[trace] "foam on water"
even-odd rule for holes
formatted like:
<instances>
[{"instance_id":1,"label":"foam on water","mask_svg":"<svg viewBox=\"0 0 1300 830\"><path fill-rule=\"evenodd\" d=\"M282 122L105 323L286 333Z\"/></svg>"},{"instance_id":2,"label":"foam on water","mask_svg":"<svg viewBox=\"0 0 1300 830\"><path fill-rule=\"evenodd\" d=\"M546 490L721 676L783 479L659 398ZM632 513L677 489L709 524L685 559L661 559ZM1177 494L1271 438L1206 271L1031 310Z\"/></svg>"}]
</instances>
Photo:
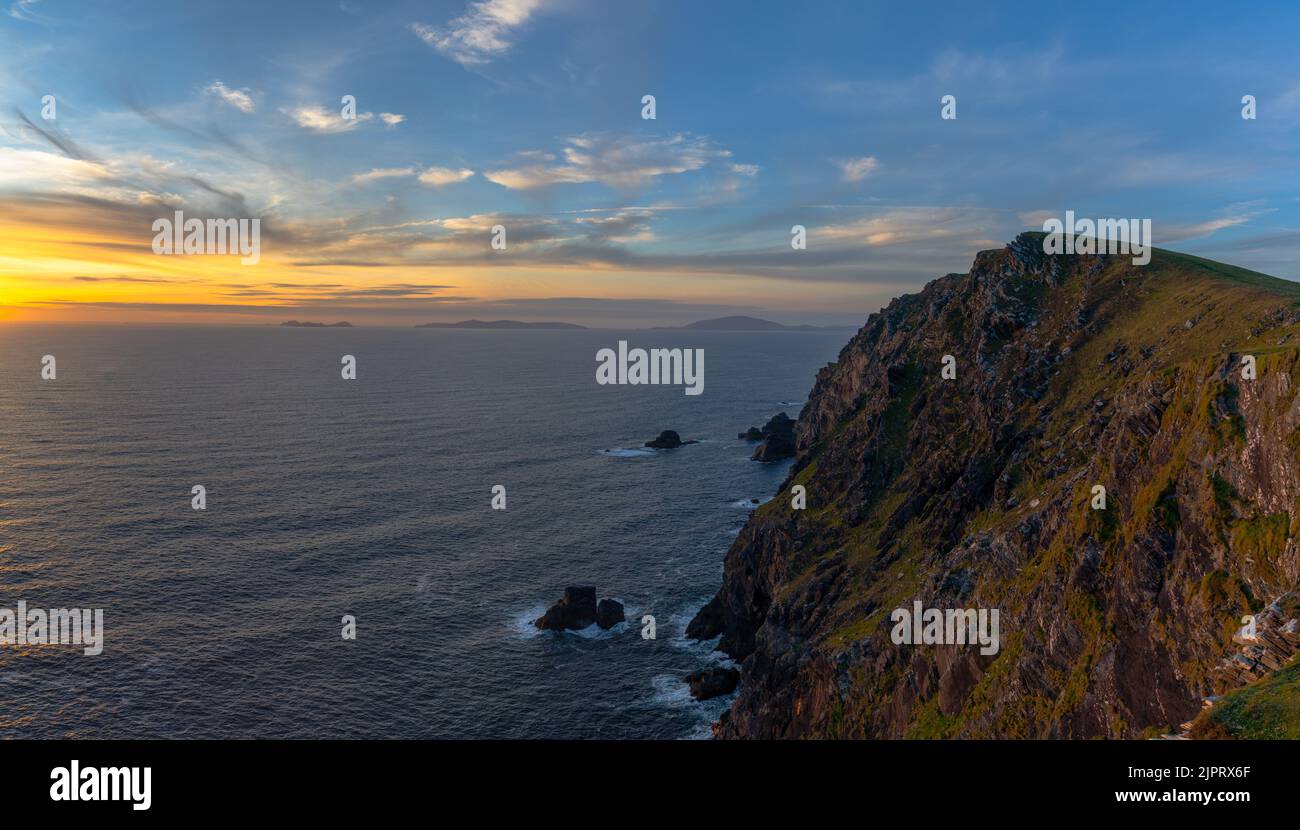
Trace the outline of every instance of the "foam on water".
<instances>
[{"instance_id":1,"label":"foam on water","mask_svg":"<svg viewBox=\"0 0 1300 830\"><path fill-rule=\"evenodd\" d=\"M546 605L535 606L524 612L516 615L512 618L511 629L517 636L527 639L536 638L548 632L537 627L534 622L546 613L547 609Z\"/></svg>"},{"instance_id":2,"label":"foam on water","mask_svg":"<svg viewBox=\"0 0 1300 830\"><path fill-rule=\"evenodd\" d=\"M615 448L598 450L598 454L610 457L621 458L639 458L648 457L656 455L656 450L648 448Z\"/></svg>"}]
</instances>

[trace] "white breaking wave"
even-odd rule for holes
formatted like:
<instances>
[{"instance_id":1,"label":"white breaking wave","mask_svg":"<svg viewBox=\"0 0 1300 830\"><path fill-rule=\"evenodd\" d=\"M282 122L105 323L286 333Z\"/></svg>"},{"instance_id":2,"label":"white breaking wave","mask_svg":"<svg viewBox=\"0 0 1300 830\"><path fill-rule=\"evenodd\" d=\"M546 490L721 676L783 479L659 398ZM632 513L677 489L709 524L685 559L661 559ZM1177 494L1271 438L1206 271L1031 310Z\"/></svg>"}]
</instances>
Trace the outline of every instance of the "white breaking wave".
<instances>
[{"instance_id":1,"label":"white breaking wave","mask_svg":"<svg viewBox=\"0 0 1300 830\"><path fill-rule=\"evenodd\" d=\"M598 450L598 454L620 458L633 458L646 457L655 455L655 450L648 448L615 448Z\"/></svg>"}]
</instances>

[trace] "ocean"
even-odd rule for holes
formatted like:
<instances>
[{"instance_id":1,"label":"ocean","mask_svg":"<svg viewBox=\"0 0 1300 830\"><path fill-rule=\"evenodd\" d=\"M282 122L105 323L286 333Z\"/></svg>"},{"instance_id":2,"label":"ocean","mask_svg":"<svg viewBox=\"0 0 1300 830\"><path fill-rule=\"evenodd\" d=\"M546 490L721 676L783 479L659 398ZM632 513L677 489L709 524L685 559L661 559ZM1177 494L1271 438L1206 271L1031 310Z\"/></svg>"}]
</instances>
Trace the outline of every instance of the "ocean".
<instances>
[{"instance_id":1,"label":"ocean","mask_svg":"<svg viewBox=\"0 0 1300 830\"><path fill-rule=\"evenodd\" d=\"M685 624L721 583L723 555L748 516L747 500L773 497L790 464L759 465L736 434L782 410L796 417L820 367L835 358L851 332L479 331L435 329L18 325L0 327L0 608L103 608L104 653L90 657L74 646L0 645L0 738L704 738L730 698L695 703L681 677L726 658L684 638ZM706 391L688 397L681 386L602 386L595 383L596 353L622 339L641 347L703 348ZM577 583L625 602L629 624L609 632L541 633L530 622ZM701 443L663 452L640 448L666 428ZM344 354L357 357L357 380L339 376ZM57 379L41 380L41 358L55 355ZM492 487L506 487L507 510L491 510ZM641 638L641 616L656 617L657 639ZM206 510L191 509L193 485L206 487ZM356 640L341 637L343 615L356 617Z\"/></svg>"}]
</instances>

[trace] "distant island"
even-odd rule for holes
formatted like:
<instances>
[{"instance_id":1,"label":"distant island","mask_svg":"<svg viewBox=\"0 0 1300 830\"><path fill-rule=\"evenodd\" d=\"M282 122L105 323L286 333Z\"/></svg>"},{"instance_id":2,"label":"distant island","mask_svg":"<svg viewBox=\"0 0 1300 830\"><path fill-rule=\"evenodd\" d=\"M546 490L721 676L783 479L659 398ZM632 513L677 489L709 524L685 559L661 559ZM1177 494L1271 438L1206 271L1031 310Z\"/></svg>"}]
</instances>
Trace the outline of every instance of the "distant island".
<instances>
[{"instance_id":1,"label":"distant island","mask_svg":"<svg viewBox=\"0 0 1300 830\"><path fill-rule=\"evenodd\" d=\"M580 325L563 322L526 322L510 320L485 321L474 319L453 323L446 323L434 322L416 325L417 328L493 329L522 329L545 330L577 330L587 328Z\"/></svg>"},{"instance_id":2,"label":"distant island","mask_svg":"<svg viewBox=\"0 0 1300 830\"><path fill-rule=\"evenodd\" d=\"M283 327L303 327L314 328L337 327L351 327L350 323L346 321L341 321L336 323L328 324L318 322L291 320L279 324Z\"/></svg>"},{"instance_id":3,"label":"distant island","mask_svg":"<svg viewBox=\"0 0 1300 830\"><path fill-rule=\"evenodd\" d=\"M768 320L746 316L730 316L694 322L680 327L656 327L657 330L679 329L713 331L827 331L854 327L850 326L833 326L823 327L807 325L790 326Z\"/></svg>"}]
</instances>

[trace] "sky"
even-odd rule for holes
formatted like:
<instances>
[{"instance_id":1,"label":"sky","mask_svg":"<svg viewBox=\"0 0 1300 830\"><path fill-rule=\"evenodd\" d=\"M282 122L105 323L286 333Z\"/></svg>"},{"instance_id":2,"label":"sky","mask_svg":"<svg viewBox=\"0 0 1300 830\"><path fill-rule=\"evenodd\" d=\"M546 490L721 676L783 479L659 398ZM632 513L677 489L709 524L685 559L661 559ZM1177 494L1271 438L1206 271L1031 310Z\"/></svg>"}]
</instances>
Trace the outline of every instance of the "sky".
<instances>
[{"instance_id":1,"label":"sky","mask_svg":"<svg viewBox=\"0 0 1300 830\"><path fill-rule=\"evenodd\" d=\"M187 2L0 0L0 322L222 323L267 325L290 319L396 326L467 319L551 320L612 327L672 325L734 313L796 323L860 325L870 312L938 276L967 270L975 254L1062 215L1151 219L1156 244L1300 280L1300 49L1300 5L1272 3L1043 3L697 2L570 0ZM178 211L191 218L258 218L261 257L155 254L153 223ZM806 227L806 250L791 247L793 225ZM1243 95L1256 96L1256 118L1242 119ZM945 95L956 98L956 119L940 117ZM344 95L355 98L355 119L342 118ZM491 247L496 225L505 227L505 250ZM643 118L645 95L654 95L655 119Z\"/></svg>"}]
</instances>

